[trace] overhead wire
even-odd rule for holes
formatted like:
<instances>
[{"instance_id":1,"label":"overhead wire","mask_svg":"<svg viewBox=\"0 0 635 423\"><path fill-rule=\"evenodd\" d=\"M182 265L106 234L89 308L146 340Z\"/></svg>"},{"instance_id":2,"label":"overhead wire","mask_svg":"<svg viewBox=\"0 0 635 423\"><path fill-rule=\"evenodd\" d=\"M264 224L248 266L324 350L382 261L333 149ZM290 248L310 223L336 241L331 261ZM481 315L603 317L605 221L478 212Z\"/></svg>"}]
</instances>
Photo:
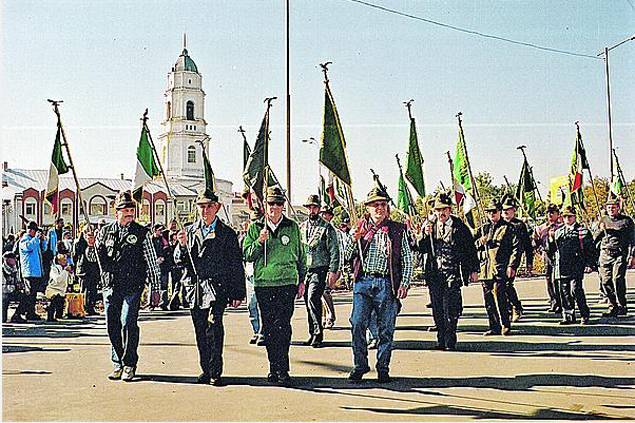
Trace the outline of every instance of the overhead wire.
<instances>
[{"instance_id":1,"label":"overhead wire","mask_svg":"<svg viewBox=\"0 0 635 423\"><path fill-rule=\"evenodd\" d=\"M483 33L478 31L467 29L418 16L403 12L383 6L375 4L362 0L345 0L389 13L439 26L448 29L485 38L493 39L513 44L536 49L549 52L579 57L602 60L600 57L564 50L543 46L532 43L515 40L495 35Z\"/></svg>"}]
</instances>

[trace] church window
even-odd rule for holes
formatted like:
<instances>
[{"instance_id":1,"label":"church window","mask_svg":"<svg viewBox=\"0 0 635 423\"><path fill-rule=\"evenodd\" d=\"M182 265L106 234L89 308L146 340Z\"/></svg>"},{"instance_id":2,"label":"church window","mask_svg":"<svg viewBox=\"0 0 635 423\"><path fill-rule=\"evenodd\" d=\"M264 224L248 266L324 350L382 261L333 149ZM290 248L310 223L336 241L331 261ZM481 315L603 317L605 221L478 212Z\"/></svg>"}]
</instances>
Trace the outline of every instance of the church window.
<instances>
[{"instance_id":1,"label":"church window","mask_svg":"<svg viewBox=\"0 0 635 423\"><path fill-rule=\"evenodd\" d=\"M194 146L190 146L187 150L187 162L190 163L196 163L196 149Z\"/></svg>"},{"instance_id":2,"label":"church window","mask_svg":"<svg viewBox=\"0 0 635 423\"><path fill-rule=\"evenodd\" d=\"M169 101L167 102L166 115L166 119L170 119L171 117L171 102Z\"/></svg>"},{"instance_id":3,"label":"church window","mask_svg":"<svg viewBox=\"0 0 635 423\"><path fill-rule=\"evenodd\" d=\"M191 84L192 82L192 81L190 78L188 81L188 84Z\"/></svg>"},{"instance_id":4,"label":"church window","mask_svg":"<svg viewBox=\"0 0 635 423\"><path fill-rule=\"evenodd\" d=\"M189 120L194 120L194 102L190 101L189 100L186 104L186 119Z\"/></svg>"}]
</instances>

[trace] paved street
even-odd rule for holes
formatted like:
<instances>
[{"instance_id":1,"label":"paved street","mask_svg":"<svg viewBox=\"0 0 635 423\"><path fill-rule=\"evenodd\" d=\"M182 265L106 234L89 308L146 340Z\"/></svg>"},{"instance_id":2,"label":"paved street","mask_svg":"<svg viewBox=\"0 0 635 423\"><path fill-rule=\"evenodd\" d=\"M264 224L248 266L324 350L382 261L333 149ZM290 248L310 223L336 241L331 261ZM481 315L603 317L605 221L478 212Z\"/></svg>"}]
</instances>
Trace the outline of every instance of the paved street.
<instances>
[{"instance_id":1,"label":"paved street","mask_svg":"<svg viewBox=\"0 0 635 423\"><path fill-rule=\"evenodd\" d=\"M292 388L272 387L265 380L268 368L264 347L249 345L250 328L245 307L226 312L225 371L228 387L201 386L194 383L199 370L192 326L188 312L142 312L140 358L137 381L130 383L108 381L105 375L110 371L109 346L103 317L49 324L3 326L3 420L112 421L130 420L299 421L488 420L530 420L635 419L635 306L635 273L629 273L630 317L617 320L600 318L606 306L597 304L597 274L588 275L585 284L592 313L592 326L559 326L557 317L548 313L543 279L520 280L516 285L527 312L509 337L482 337L487 325L480 286L464 288L464 312L459 327L459 352L431 351L436 335L426 329L432 324L431 311L425 307L428 298L426 288L413 288L398 319L391 371L394 381L386 386L375 383L376 372L370 372L362 384L349 384L346 379L352 361L349 318L351 305L350 293L336 295L337 320L334 329L326 332L324 349L313 349L299 344L307 338L304 305L298 301L293 321L293 345L291 349L291 373L296 383Z\"/></svg>"}]
</instances>

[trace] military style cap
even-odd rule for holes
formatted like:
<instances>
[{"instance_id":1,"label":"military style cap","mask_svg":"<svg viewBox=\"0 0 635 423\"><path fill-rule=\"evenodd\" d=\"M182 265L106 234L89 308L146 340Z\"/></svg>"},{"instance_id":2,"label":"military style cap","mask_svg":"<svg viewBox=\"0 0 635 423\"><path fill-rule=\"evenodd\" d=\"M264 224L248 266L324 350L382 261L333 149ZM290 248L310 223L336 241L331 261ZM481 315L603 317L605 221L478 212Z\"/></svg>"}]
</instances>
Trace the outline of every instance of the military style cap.
<instances>
[{"instance_id":1,"label":"military style cap","mask_svg":"<svg viewBox=\"0 0 635 423\"><path fill-rule=\"evenodd\" d=\"M318 195L313 194L308 196L308 198L303 206L309 208L307 207L313 206L320 207L321 205Z\"/></svg>"},{"instance_id":2,"label":"military style cap","mask_svg":"<svg viewBox=\"0 0 635 423\"><path fill-rule=\"evenodd\" d=\"M350 218L349 214L345 211L343 210L341 214L341 222L344 223L350 223Z\"/></svg>"},{"instance_id":3,"label":"military style cap","mask_svg":"<svg viewBox=\"0 0 635 423\"><path fill-rule=\"evenodd\" d=\"M547 212L555 212L559 213L560 211L559 206L556 204L549 204L546 209Z\"/></svg>"},{"instance_id":4,"label":"military style cap","mask_svg":"<svg viewBox=\"0 0 635 423\"><path fill-rule=\"evenodd\" d=\"M130 191L120 191L116 196L114 201L115 209L119 210L126 208L133 208L136 204L134 200Z\"/></svg>"},{"instance_id":5,"label":"military style cap","mask_svg":"<svg viewBox=\"0 0 635 423\"><path fill-rule=\"evenodd\" d=\"M323 205L320 211L320 213L325 213L333 215L334 213L334 211L332 207L328 205Z\"/></svg>"},{"instance_id":6,"label":"military style cap","mask_svg":"<svg viewBox=\"0 0 635 423\"><path fill-rule=\"evenodd\" d=\"M605 204L608 205L619 205L619 198L612 193L609 193Z\"/></svg>"},{"instance_id":7,"label":"military style cap","mask_svg":"<svg viewBox=\"0 0 635 423\"><path fill-rule=\"evenodd\" d=\"M564 216L576 216L576 211L575 207L571 206L566 206L563 210L561 214Z\"/></svg>"},{"instance_id":8,"label":"military style cap","mask_svg":"<svg viewBox=\"0 0 635 423\"><path fill-rule=\"evenodd\" d=\"M37 222L33 221L29 221L27 225L27 230L33 230L37 231L39 230L39 226L38 226Z\"/></svg>"},{"instance_id":9,"label":"military style cap","mask_svg":"<svg viewBox=\"0 0 635 423\"><path fill-rule=\"evenodd\" d=\"M499 202L495 199L490 199L486 204L484 208L485 211L492 211L501 210L501 207L500 202Z\"/></svg>"},{"instance_id":10,"label":"military style cap","mask_svg":"<svg viewBox=\"0 0 635 423\"><path fill-rule=\"evenodd\" d=\"M502 200L502 210L506 210L510 208L517 208L518 206L516 201L513 197L509 195L505 195Z\"/></svg>"},{"instance_id":11,"label":"military style cap","mask_svg":"<svg viewBox=\"0 0 635 423\"><path fill-rule=\"evenodd\" d=\"M285 203L286 199L282 191L279 187L275 186L277 187L271 187L267 188L267 192L266 199L267 202L280 202Z\"/></svg>"},{"instance_id":12,"label":"military style cap","mask_svg":"<svg viewBox=\"0 0 635 423\"><path fill-rule=\"evenodd\" d=\"M208 188L204 188L206 189L199 191L196 201L197 205L201 204L205 204L213 202L218 202L219 198L215 192Z\"/></svg>"},{"instance_id":13,"label":"military style cap","mask_svg":"<svg viewBox=\"0 0 635 423\"><path fill-rule=\"evenodd\" d=\"M452 207L452 200L450 196L446 193L441 193L436 196L434 200L433 207L435 209L443 209L448 207Z\"/></svg>"},{"instance_id":14,"label":"military style cap","mask_svg":"<svg viewBox=\"0 0 635 423\"><path fill-rule=\"evenodd\" d=\"M368 193L367 198L363 204L368 205L373 202L378 201L388 201L391 199L390 198L386 192L377 187L375 187Z\"/></svg>"}]
</instances>

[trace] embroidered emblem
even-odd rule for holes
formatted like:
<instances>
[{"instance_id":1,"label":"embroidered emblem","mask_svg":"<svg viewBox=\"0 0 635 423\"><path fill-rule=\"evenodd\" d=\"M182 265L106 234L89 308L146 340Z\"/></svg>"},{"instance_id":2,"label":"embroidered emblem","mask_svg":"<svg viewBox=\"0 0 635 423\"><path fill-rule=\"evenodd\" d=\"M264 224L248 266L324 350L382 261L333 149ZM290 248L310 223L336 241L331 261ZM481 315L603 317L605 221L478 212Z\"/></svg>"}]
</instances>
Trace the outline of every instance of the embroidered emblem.
<instances>
[{"instance_id":1,"label":"embroidered emblem","mask_svg":"<svg viewBox=\"0 0 635 423\"><path fill-rule=\"evenodd\" d=\"M126 237L126 242L128 242L130 244L134 244L136 243L138 239L136 235L132 234L131 234Z\"/></svg>"},{"instance_id":2,"label":"embroidered emblem","mask_svg":"<svg viewBox=\"0 0 635 423\"><path fill-rule=\"evenodd\" d=\"M285 235L282 235L281 239L281 243L286 246L287 245L289 244L290 240L289 236Z\"/></svg>"}]
</instances>

